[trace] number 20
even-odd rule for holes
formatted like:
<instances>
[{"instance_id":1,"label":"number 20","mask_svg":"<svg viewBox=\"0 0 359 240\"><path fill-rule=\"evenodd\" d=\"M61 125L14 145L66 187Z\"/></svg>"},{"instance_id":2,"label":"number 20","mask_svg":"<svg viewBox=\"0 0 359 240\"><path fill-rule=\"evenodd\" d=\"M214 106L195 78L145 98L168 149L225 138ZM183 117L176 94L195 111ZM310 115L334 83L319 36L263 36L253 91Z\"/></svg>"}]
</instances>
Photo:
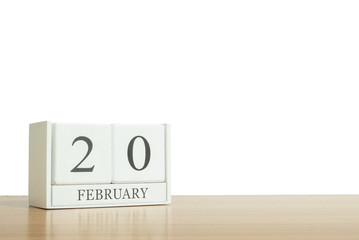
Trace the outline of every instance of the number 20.
<instances>
[{"instance_id":1,"label":"number 20","mask_svg":"<svg viewBox=\"0 0 359 240\"><path fill-rule=\"evenodd\" d=\"M142 136L134 136L129 143L127 150L127 155L128 161L132 168L137 171L141 171L145 169L148 165L150 161L151 155L151 151L150 146L147 140ZM144 164L142 168L137 168L134 163L133 156L133 151L134 143L137 138L141 138L143 140L145 147L145 160ZM75 138L72 144L72 146L78 141L83 141L87 143L88 148L87 152L85 156L71 171L72 172L93 172L95 165L91 167L87 168L80 168L79 165L84 162L91 152L93 147L93 144L91 140L87 137L83 136L78 136L80 137Z\"/></svg>"}]
</instances>

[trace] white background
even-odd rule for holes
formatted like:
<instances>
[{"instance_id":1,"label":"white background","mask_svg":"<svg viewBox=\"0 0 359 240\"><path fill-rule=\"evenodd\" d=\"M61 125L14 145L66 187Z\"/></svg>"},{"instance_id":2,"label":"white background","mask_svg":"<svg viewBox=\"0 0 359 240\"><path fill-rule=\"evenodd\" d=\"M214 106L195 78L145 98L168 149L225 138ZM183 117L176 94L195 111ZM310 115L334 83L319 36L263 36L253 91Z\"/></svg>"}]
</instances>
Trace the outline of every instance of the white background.
<instances>
[{"instance_id":1,"label":"white background","mask_svg":"<svg viewBox=\"0 0 359 240\"><path fill-rule=\"evenodd\" d=\"M99 123L157 123L168 122L172 124L172 194L300 194L359 193L359 3L355 1L178 1L9 1L0 2L0 195L27 194L28 174L28 123L49 120L60 122Z\"/></svg>"}]
</instances>

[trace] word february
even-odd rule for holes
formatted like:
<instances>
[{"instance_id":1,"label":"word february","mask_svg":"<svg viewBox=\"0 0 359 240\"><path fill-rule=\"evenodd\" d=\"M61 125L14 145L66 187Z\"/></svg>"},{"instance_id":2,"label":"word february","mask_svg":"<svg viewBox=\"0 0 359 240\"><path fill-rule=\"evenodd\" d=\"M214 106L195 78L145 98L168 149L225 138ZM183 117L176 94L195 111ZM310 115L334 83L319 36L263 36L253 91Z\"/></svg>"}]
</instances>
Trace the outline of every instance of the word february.
<instances>
[{"instance_id":1,"label":"word february","mask_svg":"<svg viewBox=\"0 0 359 240\"><path fill-rule=\"evenodd\" d=\"M123 199L141 199L139 198L145 199L148 188L131 188L127 189L127 188L124 189L120 188L116 188L112 189L78 189L78 201L82 201L103 200L110 200L114 199L118 200Z\"/></svg>"}]
</instances>

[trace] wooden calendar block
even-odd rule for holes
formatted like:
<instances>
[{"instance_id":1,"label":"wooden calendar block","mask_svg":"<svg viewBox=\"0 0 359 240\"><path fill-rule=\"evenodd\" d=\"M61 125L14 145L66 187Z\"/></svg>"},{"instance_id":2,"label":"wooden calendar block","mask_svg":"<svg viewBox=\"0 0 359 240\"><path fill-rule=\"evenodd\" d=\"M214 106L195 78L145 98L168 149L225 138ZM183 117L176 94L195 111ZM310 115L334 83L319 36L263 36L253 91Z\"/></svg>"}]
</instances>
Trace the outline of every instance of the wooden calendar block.
<instances>
[{"instance_id":1,"label":"wooden calendar block","mask_svg":"<svg viewBox=\"0 0 359 240\"><path fill-rule=\"evenodd\" d=\"M47 121L30 124L29 139L29 205L46 209L69 208L125 206L167 204L171 202L170 187L170 163L169 158L170 154L169 141L170 136L169 125L124 125L118 124L98 125L53 123Z\"/></svg>"},{"instance_id":2,"label":"wooden calendar block","mask_svg":"<svg viewBox=\"0 0 359 240\"><path fill-rule=\"evenodd\" d=\"M165 126L160 124L156 125L112 125L113 149L113 166L112 183L118 183L145 182L163 182L165 179Z\"/></svg>"},{"instance_id":3,"label":"wooden calendar block","mask_svg":"<svg viewBox=\"0 0 359 240\"><path fill-rule=\"evenodd\" d=\"M53 124L52 145L53 184L90 184L111 183L111 129L110 125L63 124L55 123Z\"/></svg>"}]
</instances>

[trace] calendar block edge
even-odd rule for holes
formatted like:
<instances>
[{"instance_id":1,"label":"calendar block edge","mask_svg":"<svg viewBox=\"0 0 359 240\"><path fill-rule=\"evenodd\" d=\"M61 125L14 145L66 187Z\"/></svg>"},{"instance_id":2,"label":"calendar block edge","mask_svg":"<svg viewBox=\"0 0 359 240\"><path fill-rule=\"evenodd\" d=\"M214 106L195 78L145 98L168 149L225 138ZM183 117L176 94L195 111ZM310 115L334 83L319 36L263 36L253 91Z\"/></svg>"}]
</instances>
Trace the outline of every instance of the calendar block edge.
<instances>
[{"instance_id":1,"label":"calendar block edge","mask_svg":"<svg viewBox=\"0 0 359 240\"><path fill-rule=\"evenodd\" d=\"M167 199L166 204L170 204L171 202L171 177L170 166L171 162L170 157L170 146L171 132L171 128L170 124L164 124L165 128L165 155L166 173L166 178L165 176L167 187Z\"/></svg>"},{"instance_id":2,"label":"calendar block edge","mask_svg":"<svg viewBox=\"0 0 359 240\"><path fill-rule=\"evenodd\" d=\"M28 185L29 201L29 205L35 207L46 208L51 207L51 139L52 129L50 121L42 121L44 122L31 123L29 126L29 181Z\"/></svg>"}]
</instances>

